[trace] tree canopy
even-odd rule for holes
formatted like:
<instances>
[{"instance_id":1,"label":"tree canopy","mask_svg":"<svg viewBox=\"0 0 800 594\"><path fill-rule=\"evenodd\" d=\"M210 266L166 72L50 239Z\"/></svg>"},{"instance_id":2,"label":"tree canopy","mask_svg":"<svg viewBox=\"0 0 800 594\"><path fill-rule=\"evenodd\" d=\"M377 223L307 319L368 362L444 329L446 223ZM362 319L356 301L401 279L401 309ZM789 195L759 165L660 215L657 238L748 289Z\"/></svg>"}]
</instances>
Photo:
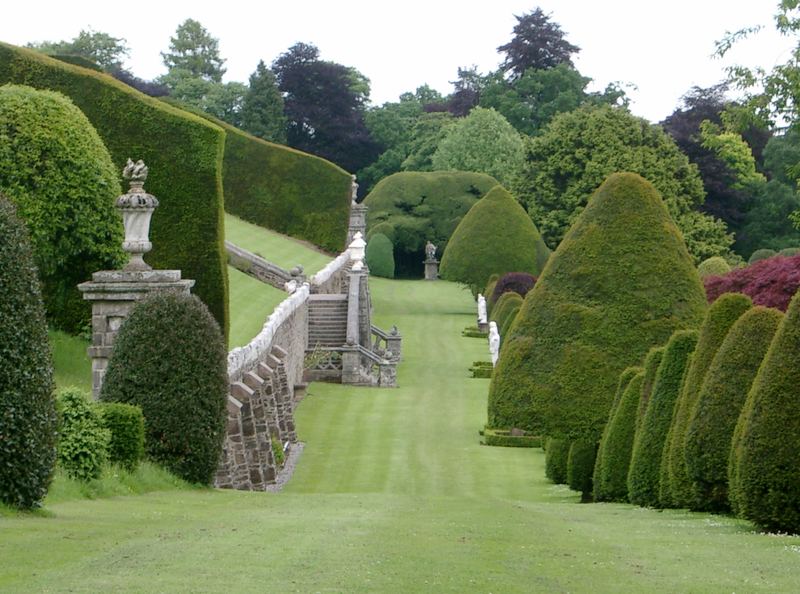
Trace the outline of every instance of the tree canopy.
<instances>
[{"instance_id":1,"label":"tree canopy","mask_svg":"<svg viewBox=\"0 0 800 594\"><path fill-rule=\"evenodd\" d=\"M122 67L124 59L128 56L130 51L124 38L117 38L103 32L89 30L81 30L78 36L68 41L64 40L55 42L51 41L28 43L27 47L52 55L59 55L78 56L90 60L106 70L113 70Z\"/></svg>"},{"instance_id":2,"label":"tree canopy","mask_svg":"<svg viewBox=\"0 0 800 594\"><path fill-rule=\"evenodd\" d=\"M258 64L256 70L249 78L249 87L242 98L241 113L241 128L257 137L270 141L280 143L286 143L286 120L283 101L274 73L261 60Z\"/></svg>"},{"instance_id":3,"label":"tree canopy","mask_svg":"<svg viewBox=\"0 0 800 594\"><path fill-rule=\"evenodd\" d=\"M191 78L198 78L212 82L220 83L226 70L223 66L225 61L219 54L218 42L197 20L187 19L179 25L174 36L170 38L169 51L161 53L163 62L170 72L177 70L188 72Z\"/></svg>"}]
</instances>

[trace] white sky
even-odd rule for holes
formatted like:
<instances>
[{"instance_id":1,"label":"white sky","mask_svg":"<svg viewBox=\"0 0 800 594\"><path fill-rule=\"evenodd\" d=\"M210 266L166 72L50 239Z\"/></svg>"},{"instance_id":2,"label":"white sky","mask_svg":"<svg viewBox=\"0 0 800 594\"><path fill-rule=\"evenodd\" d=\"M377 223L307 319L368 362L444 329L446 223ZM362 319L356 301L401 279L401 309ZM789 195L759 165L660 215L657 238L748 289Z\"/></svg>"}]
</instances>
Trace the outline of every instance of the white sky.
<instances>
[{"instance_id":1,"label":"white sky","mask_svg":"<svg viewBox=\"0 0 800 594\"><path fill-rule=\"evenodd\" d=\"M632 83L639 89L630 91L633 113L658 122L675 110L681 96L692 86L710 86L724 78L724 67L735 62L768 67L786 60L792 42L775 34L772 19L778 0L603 0L495 0L474 4L460 0L405 0L389 3L372 0L263 0L259 2L184 0L141 0L133 2L29 0L5 5L0 13L0 40L19 45L32 41L72 39L83 27L125 38L132 52L126 66L138 76L149 79L165 72L159 52L166 50L177 26L188 17L200 21L218 41L228 69L225 79L246 82L260 58L268 64L298 40L319 46L322 58L357 68L371 80L373 104L396 100L399 94L426 83L446 94L459 66L477 65L482 73L496 68L501 58L495 49L511 39L515 16L540 6L566 33L567 40L581 48L576 64L581 73L596 80L592 88L602 88L610 81ZM738 47L729 60L711 59L715 43L726 31L756 24L766 25L764 33Z\"/></svg>"}]
</instances>

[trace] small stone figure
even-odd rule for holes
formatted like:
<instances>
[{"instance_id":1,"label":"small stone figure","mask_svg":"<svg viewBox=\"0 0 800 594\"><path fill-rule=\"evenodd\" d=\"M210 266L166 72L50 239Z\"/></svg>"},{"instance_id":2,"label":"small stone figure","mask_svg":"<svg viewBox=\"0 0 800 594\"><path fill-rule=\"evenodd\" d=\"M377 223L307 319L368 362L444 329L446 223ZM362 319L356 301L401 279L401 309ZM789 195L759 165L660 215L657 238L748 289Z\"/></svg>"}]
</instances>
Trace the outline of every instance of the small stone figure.
<instances>
[{"instance_id":1,"label":"small stone figure","mask_svg":"<svg viewBox=\"0 0 800 594\"><path fill-rule=\"evenodd\" d=\"M489 323L489 348L493 367L495 367L499 356L500 340L500 336L497 327L496 322L493 321Z\"/></svg>"},{"instance_id":2,"label":"small stone figure","mask_svg":"<svg viewBox=\"0 0 800 594\"><path fill-rule=\"evenodd\" d=\"M479 326L487 323L487 310L485 297L481 293L478 296L478 322Z\"/></svg>"},{"instance_id":3,"label":"small stone figure","mask_svg":"<svg viewBox=\"0 0 800 594\"><path fill-rule=\"evenodd\" d=\"M434 261L436 253L436 246L429 241L426 244L425 249L426 257L428 261Z\"/></svg>"},{"instance_id":4,"label":"small stone figure","mask_svg":"<svg viewBox=\"0 0 800 594\"><path fill-rule=\"evenodd\" d=\"M357 202L357 196L359 185L356 181L356 175L352 174L351 177L351 201L354 206Z\"/></svg>"}]
</instances>

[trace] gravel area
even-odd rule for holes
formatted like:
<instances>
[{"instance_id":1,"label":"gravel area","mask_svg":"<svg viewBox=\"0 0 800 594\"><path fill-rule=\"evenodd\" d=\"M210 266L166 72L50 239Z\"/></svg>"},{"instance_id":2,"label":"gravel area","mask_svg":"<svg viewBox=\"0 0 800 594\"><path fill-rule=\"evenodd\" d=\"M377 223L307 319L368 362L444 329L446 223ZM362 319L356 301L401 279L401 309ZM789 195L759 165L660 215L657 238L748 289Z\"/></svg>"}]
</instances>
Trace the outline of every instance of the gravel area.
<instances>
[{"instance_id":1,"label":"gravel area","mask_svg":"<svg viewBox=\"0 0 800 594\"><path fill-rule=\"evenodd\" d=\"M285 484L288 482L292 475L305 446L304 442L298 442L292 445L286 458L283 466L278 473L275 484L266 486L266 491L273 492L280 492Z\"/></svg>"}]
</instances>

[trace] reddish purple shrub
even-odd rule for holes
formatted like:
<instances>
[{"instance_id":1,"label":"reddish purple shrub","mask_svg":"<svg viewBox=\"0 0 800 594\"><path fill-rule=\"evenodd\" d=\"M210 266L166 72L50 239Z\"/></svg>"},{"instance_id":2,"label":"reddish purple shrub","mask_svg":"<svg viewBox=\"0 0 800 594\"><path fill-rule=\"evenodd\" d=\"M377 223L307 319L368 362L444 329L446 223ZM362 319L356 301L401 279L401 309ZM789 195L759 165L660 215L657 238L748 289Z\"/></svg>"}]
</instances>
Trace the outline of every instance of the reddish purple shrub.
<instances>
[{"instance_id":1,"label":"reddish purple shrub","mask_svg":"<svg viewBox=\"0 0 800 594\"><path fill-rule=\"evenodd\" d=\"M778 309L785 312L791 299L800 287L800 255L788 257L776 256L758 261L747 267L733 270L723 276L710 276L703 279L709 304L713 302L722 294L728 292L738 292L750 296L754 304Z\"/></svg>"},{"instance_id":2,"label":"reddish purple shrub","mask_svg":"<svg viewBox=\"0 0 800 594\"><path fill-rule=\"evenodd\" d=\"M492 295L487 297L492 304L496 302L503 293L514 291L524 298L528 292L532 289L536 281L536 277L528 273L522 272L510 272L502 275L498 280L493 291Z\"/></svg>"}]
</instances>

